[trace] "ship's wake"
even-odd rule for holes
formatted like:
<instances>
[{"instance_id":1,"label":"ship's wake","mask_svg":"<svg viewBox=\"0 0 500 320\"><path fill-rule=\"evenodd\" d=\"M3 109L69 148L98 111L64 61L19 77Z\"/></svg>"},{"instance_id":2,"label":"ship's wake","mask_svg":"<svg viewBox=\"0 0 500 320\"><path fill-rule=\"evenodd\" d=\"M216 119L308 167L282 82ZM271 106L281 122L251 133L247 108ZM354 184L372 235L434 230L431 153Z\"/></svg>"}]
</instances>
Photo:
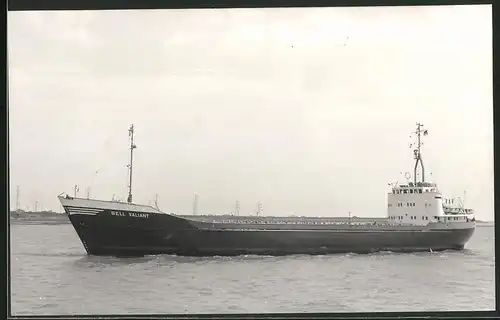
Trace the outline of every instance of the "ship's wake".
<instances>
[{"instance_id":1,"label":"ship's wake","mask_svg":"<svg viewBox=\"0 0 500 320\"><path fill-rule=\"evenodd\" d=\"M266 255L257 255L221 256L197 257L170 255L161 254L159 255L148 255L140 257L124 257L87 255L77 252L23 253L15 254L20 255L41 257L66 258L79 257L79 259L73 261L77 266L82 267L122 265L145 264L149 263L162 264L202 264L213 263L236 262L258 261L267 262L277 262L291 260L320 260L336 258L356 259L360 259L368 257L403 257L407 256L424 257L438 257L445 258L454 255L478 256L482 253L469 249L463 249L461 250L450 250L406 253L383 250L370 253L358 253L354 252L312 255L300 254L280 256Z\"/></svg>"}]
</instances>

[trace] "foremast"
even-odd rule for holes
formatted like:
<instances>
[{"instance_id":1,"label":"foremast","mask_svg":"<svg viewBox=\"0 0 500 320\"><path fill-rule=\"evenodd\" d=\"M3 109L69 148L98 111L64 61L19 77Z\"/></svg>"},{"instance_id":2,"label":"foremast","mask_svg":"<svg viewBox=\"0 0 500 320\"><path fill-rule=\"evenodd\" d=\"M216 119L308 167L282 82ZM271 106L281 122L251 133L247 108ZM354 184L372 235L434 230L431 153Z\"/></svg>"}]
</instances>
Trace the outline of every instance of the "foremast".
<instances>
[{"instance_id":1,"label":"foremast","mask_svg":"<svg viewBox=\"0 0 500 320\"><path fill-rule=\"evenodd\" d=\"M415 132L414 132L417 136L417 138L416 149L413 150L414 154L415 164L413 178L414 176L414 182L416 185L417 181L417 169L420 163L421 169L421 182L424 183L425 181L425 170L422 158L421 147L423 144L421 141L421 137L422 135L426 136L428 133L428 131L423 129L423 124L419 123L417 123L417 128ZM412 144L409 146L411 147L414 145Z\"/></svg>"},{"instance_id":2,"label":"foremast","mask_svg":"<svg viewBox=\"0 0 500 320\"><path fill-rule=\"evenodd\" d=\"M133 166L133 150L137 147L134 143L134 125L132 124L129 129L130 147L130 161L128 165L127 165L129 173L129 183L128 188L129 192L128 194L127 201L128 203L132 203L132 186Z\"/></svg>"}]
</instances>

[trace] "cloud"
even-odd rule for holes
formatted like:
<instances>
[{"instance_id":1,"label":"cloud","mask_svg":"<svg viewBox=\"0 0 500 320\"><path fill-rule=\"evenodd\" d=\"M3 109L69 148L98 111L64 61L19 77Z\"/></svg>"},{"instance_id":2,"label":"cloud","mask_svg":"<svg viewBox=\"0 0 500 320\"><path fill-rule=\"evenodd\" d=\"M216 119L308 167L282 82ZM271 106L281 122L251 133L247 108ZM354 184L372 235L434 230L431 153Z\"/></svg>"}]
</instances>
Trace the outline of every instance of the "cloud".
<instances>
[{"instance_id":1,"label":"cloud","mask_svg":"<svg viewBox=\"0 0 500 320\"><path fill-rule=\"evenodd\" d=\"M441 6L436 7L185 10L34 12L9 12L8 44L9 60L9 111L12 185L29 186L48 180L40 198L55 206L57 194L75 184L89 185L94 178L93 194L107 198L122 191L125 184L127 155L127 127L133 122L137 128L137 199L147 201L157 192L171 210L190 210L192 192L197 189L204 201L204 209L214 212L233 205L236 198L251 207L261 199L270 214L294 211L303 214L316 214L325 203L336 212L372 212L376 206L382 215L386 204L381 188L412 163L411 150L406 150L407 136L416 121L423 121L430 130L426 152L426 163L445 190L455 191L465 185L474 184L468 189L487 190L492 186L492 132L491 127L492 85L491 6ZM493 212L492 193L470 193L469 203L483 212ZM351 191L361 187L369 196L361 203ZM453 154L465 145L470 150L457 160ZM471 176L458 174L468 167ZM93 173L103 167L98 179Z\"/></svg>"}]
</instances>

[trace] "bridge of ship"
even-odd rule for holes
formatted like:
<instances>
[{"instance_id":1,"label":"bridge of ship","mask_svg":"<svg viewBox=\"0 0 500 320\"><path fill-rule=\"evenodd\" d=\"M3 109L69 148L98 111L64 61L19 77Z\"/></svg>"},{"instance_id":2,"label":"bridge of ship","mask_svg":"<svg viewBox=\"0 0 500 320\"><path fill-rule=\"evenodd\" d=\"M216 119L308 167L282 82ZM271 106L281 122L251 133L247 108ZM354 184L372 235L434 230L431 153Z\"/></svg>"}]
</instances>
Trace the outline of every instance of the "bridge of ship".
<instances>
[{"instance_id":1,"label":"bridge of ship","mask_svg":"<svg viewBox=\"0 0 500 320\"><path fill-rule=\"evenodd\" d=\"M427 192L433 192L440 193L437 187L437 184L429 182L409 182L408 185L400 185L393 188L392 191L393 194L412 194L417 193L421 194ZM474 210L458 207L449 206L443 204L443 210L445 214L442 216L438 216L434 217L438 222L459 221L457 220L469 221L471 215L474 215Z\"/></svg>"},{"instance_id":2,"label":"bridge of ship","mask_svg":"<svg viewBox=\"0 0 500 320\"><path fill-rule=\"evenodd\" d=\"M401 185L393 187L392 192L394 194L422 193L427 192L439 192L439 191L436 184L435 183L425 182L418 182L414 183L409 181L408 185Z\"/></svg>"}]
</instances>

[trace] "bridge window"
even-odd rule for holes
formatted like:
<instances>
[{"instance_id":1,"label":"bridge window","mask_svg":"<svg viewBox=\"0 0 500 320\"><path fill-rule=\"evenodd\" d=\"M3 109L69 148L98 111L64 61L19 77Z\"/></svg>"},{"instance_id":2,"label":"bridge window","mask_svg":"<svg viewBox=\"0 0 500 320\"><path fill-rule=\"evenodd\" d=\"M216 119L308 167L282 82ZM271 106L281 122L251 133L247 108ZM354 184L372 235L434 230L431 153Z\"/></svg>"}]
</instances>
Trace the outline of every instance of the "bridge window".
<instances>
[{"instance_id":1,"label":"bridge window","mask_svg":"<svg viewBox=\"0 0 500 320\"><path fill-rule=\"evenodd\" d=\"M413 189L410 189L410 193L412 194L413 193Z\"/></svg>"},{"instance_id":2,"label":"bridge window","mask_svg":"<svg viewBox=\"0 0 500 320\"><path fill-rule=\"evenodd\" d=\"M422 193L422 189L418 189L419 193Z\"/></svg>"}]
</instances>

